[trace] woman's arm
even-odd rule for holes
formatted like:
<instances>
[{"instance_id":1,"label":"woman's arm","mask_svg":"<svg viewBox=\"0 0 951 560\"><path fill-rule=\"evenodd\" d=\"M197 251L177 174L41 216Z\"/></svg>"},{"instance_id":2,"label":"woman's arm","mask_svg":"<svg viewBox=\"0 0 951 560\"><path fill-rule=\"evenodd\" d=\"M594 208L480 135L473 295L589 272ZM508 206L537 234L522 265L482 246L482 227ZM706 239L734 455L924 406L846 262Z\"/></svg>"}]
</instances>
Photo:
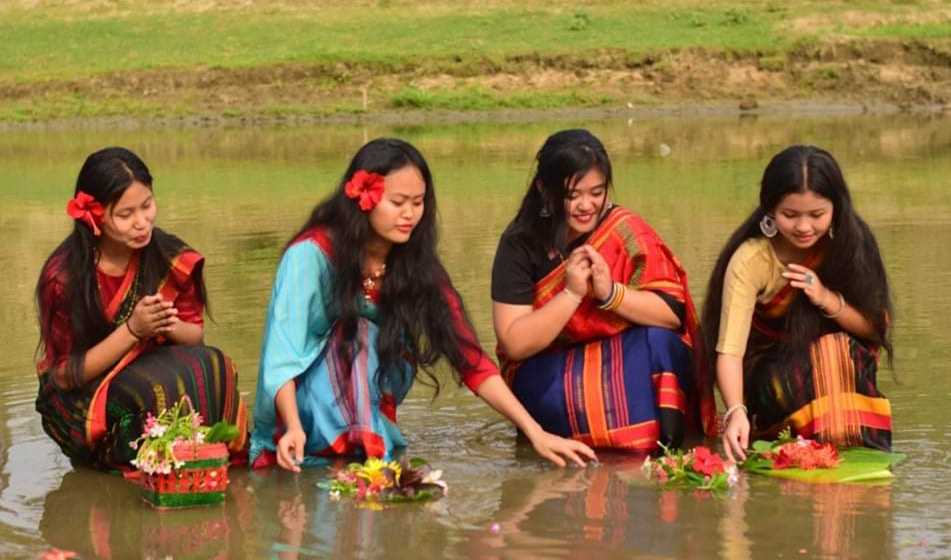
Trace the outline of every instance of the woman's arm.
<instances>
[{"instance_id":1,"label":"woman's arm","mask_svg":"<svg viewBox=\"0 0 951 560\"><path fill-rule=\"evenodd\" d=\"M504 353L513 360L521 360L529 357L544 349L554 341L577 309L588 290L588 283L591 273L590 263L584 251L579 248L571 253L565 263L565 289L537 310L530 305L517 305L493 302L493 323L497 339Z\"/></svg>"},{"instance_id":2,"label":"woman's arm","mask_svg":"<svg viewBox=\"0 0 951 560\"><path fill-rule=\"evenodd\" d=\"M278 413L286 428L286 432L280 438L277 445L277 460L280 467L293 472L300 472L299 464L303 462L304 449L306 438L300 419L296 399L296 382L292 379L286 383L278 390L275 400L275 405Z\"/></svg>"},{"instance_id":3,"label":"woman's arm","mask_svg":"<svg viewBox=\"0 0 951 560\"><path fill-rule=\"evenodd\" d=\"M172 306L171 302L167 302L157 295L140 298L128 320L114 329L107 337L86 351L81 372L78 379L70 379L69 369L66 364L54 370L54 382L62 389L75 389L103 374L117 362L138 342L165 332L177 319L177 312Z\"/></svg>"},{"instance_id":4,"label":"woman's arm","mask_svg":"<svg viewBox=\"0 0 951 560\"><path fill-rule=\"evenodd\" d=\"M676 330L680 328L681 321L667 303L659 295L647 290L640 290L618 283L616 288L624 291L617 297L623 297L619 306L613 312L632 323L641 325L661 327ZM585 245L581 247L592 264L592 290L594 297L601 301L607 301L615 288L610 269L602 255L593 246Z\"/></svg>"},{"instance_id":5,"label":"woman's arm","mask_svg":"<svg viewBox=\"0 0 951 560\"><path fill-rule=\"evenodd\" d=\"M168 339L177 344L188 345L198 345L203 343L203 325L180 320L176 319L175 323L167 330L159 334L164 334Z\"/></svg>"},{"instance_id":6,"label":"woman's arm","mask_svg":"<svg viewBox=\"0 0 951 560\"><path fill-rule=\"evenodd\" d=\"M743 367L742 358L726 354L718 353L716 364L717 384L726 408L724 419L725 424L722 439L724 450L729 460L745 460L746 456L745 451L749 443L749 433L750 427L746 408L743 402Z\"/></svg>"},{"instance_id":7,"label":"woman's arm","mask_svg":"<svg viewBox=\"0 0 951 560\"><path fill-rule=\"evenodd\" d=\"M783 273L793 287L801 289L815 306L828 318L832 319L845 331L861 338L870 339L875 339L878 334L869 320L847 302L841 294L825 287L814 271L806 267L796 264L787 265L789 271Z\"/></svg>"},{"instance_id":8,"label":"woman's arm","mask_svg":"<svg viewBox=\"0 0 951 560\"><path fill-rule=\"evenodd\" d=\"M499 375L493 375L484 380L477 389L477 394L494 409L504 416L526 435L539 455L561 467L566 465L565 458L580 466L586 465L583 457L593 461L597 460L594 451L583 443L551 434L543 430L517 399Z\"/></svg>"},{"instance_id":9,"label":"woman's arm","mask_svg":"<svg viewBox=\"0 0 951 560\"><path fill-rule=\"evenodd\" d=\"M504 354L514 360L522 360L538 353L552 343L575 312L581 302L581 297L564 290L539 309L535 310L529 305L515 305L493 302L493 323L498 341Z\"/></svg>"},{"instance_id":10,"label":"woman's arm","mask_svg":"<svg viewBox=\"0 0 951 560\"><path fill-rule=\"evenodd\" d=\"M625 290L624 298L620 305L614 312L632 323L648 326L655 326L675 330L680 329L681 321L666 302L659 295L647 290L638 290L625 285L619 288Z\"/></svg>"}]
</instances>

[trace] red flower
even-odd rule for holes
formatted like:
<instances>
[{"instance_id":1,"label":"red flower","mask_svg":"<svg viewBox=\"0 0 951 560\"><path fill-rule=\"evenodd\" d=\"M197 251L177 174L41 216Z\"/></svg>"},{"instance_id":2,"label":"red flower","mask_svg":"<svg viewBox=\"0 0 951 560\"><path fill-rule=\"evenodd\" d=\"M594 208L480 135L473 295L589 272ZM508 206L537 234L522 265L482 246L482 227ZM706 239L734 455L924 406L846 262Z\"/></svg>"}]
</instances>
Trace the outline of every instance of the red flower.
<instances>
[{"instance_id":1,"label":"red flower","mask_svg":"<svg viewBox=\"0 0 951 560\"><path fill-rule=\"evenodd\" d=\"M717 454L712 452L707 448L703 446L698 446L693 450L694 460L692 466L694 470L706 476L713 476L724 472L725 468L722 458Z\"/></svg>"},{"instance_id":2,"label":"red flower","mask_svg":"<svg viewBox=\"0 0 951 560\"><path fill-rule=\"evenodd\" d=\"M66 210L68 215L74 219L85 222L92 230L95 236L99 236L101 232L98 226L101 224L104 214L104 209L100 203L92 196L80 190L73 199L69 200Z\"/></svg>"},{"instance_id":3,"label":"red flower","mask_svg":"<svg viewBox=\"0 0 951 560\"><path fill-rule=\"evenodd\" d=\"M801 439L782 445L777 452L771 455L774 469L797 468L805 470L812 470L818 468L831 468L838 465L839 457L836 448L830 443L823 444L813 440Z\"/></svg>"},{"instance_id":4,"label":"red flower","mask_svg":"<svg viewBox=\"0 0 951 560\"><path fill-rule=\"evenodd\" d=\"M362 211L367 212L371 211L380 201L384 188L384 176L376 173L366 171L361 169L357 171L345 185L345 193L347 197L357 200L359 206Z\"/></svg>"}]
</instances>

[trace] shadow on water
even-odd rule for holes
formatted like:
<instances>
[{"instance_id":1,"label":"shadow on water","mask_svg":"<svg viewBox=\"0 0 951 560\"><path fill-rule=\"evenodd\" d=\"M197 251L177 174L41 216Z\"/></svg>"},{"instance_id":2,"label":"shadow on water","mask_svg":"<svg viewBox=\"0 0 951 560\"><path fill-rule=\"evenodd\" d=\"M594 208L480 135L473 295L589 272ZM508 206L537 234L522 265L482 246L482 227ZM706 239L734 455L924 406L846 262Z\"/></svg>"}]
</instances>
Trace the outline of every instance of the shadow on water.
<instances>
[{"instance_id":1,"label":"shadow on water","mask_svg":"<svg viewBox=\"0 0 951 560\"><path fill-rule=\"evenodd\" d=\"M0 557L33 557L51 547L75 551L83 558L311 558L334 557L627 558L797 558L942 557L951 544L951 483L947 467L951 437L941 416L951 395L951 380L942 373L951 359L951 256L945 240L951 239L951 129L946 118L899 116L882 117L822 116L430 126L395 129L349 126L271 129L11 132L0 137L0 268L7 273L0 303L6 346L0 365ZM83 157L102 145L126 145L140 153L155 174L161 224L203 252L215 320L207 328L208 342L226 350L240 367L242 391L253 393L264 313L279 252L318 198L331 189L353 151L368 137L399 134L418 145L430 161L439 191L442 254L487 350L493 346L488 282L496 242L522 196L535 150L551 131L572 126L587 126L603 138L614 160L617 201L640 212L669 242L690 272L692 293L700 304L709 271L724 239L755 204L758 178L769 156L790 143L815 143L830 149L841 161L859 209L875 231L891 278L896 306L896 371L880 371L880 384L894 406L896 448L909 454L892 486L812 486L753 477L719 499L659 490L640 477L638 459L608 458L597 468L554 470L515 442L515 431L465 390L449 388L434 402L428 389L416 387L398 413L413 456L421 456L446 472L450 496L429 505L409 505L377 512L330 500L316 485L328 472L318 469L298 475L232 469L230 494L224 507L159 513L141 503L135 489L117 477L73 469L41 430L33 405L36 389L32 360L37 338L32 292L42 262L70 227L62 209Z\"/></svg>"}]
</instances>

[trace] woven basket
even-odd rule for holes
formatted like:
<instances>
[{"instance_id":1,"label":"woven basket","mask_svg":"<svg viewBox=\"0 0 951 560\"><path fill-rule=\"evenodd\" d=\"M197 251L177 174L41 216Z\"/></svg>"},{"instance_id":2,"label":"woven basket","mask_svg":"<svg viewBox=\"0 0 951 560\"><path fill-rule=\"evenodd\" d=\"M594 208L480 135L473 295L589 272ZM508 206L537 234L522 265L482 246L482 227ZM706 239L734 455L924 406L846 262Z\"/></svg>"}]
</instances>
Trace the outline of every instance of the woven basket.
<instances>
[{"instance_id":1,"label":"woven basket","mask_svg":"<svg viewBox=\"0 0 951 560\"><path fill-rule=\"evenodd\" d=\"M220 503L224 501L228 482L228 450L224 443L195 444L191 442L177 442L173 448L173 453L176 459L186 464L168 474L143 474L142 485L142 498L156 508L163 509L183 508Z\"/></svg>"}]
</instances>

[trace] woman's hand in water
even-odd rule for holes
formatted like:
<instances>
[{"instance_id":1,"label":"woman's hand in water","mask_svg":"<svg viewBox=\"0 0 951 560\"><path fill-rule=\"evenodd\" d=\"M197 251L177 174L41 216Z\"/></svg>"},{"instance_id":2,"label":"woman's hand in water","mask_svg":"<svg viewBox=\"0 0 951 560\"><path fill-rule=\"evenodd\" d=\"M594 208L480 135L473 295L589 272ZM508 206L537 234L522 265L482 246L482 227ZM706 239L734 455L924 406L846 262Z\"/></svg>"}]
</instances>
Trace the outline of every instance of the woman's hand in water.
<instances>
[{"instance_id":1,"label":"woman's hand in water","mask_svg":"<svg viewBox=\"0 0 951 560\"><path fill-rule=\"evenodd\" d=\"M749 444L749 438L750 426L746 411L741 408L734 411L730 414L722 435L722 441L727 460L735 462L743 462L746 458L746 450Z\"/></svg>"},{"instance_id":2,"label":"woman's hand in water","mask_svg":"<svg viewBox=\"0 0 951 560\"><path fill-rule=\"evenodd\" d=\"M306 436L302 429L292 429L284 433L278 441L276 453L279 466L287 470L294 472L300 472L301 470L299 465L303 462L304 448L306 440Z\"/></svg>"},{"instance_id":3,"label":"woman's hand in water","mask_svg":"<svg viewBox=\"0 0 951 560\"><path fill-rule=\"evenodd\" d=\"M597 457L592 449L583 443L574 440L561 437L541 430L537 435L529 438L535 450L539 455L561 467L567 466L566 459L580 466L585 466L585 459L592 461L597 461Z\"/></svg>"},{"instance_id":4,"label":"woman's hand in water","mask_svg":"<svg viewBox=\"0 0 951 560\"><path fill-rule=\"evenodd\" d=\"M178 321L178 311L174 306L173 302L165 300L161 295L155 294L142 297L135 306L131 315L127 321L127 326L132 334L141 340L148 339L171 330Z\"/></svg>"}]
</instances>

